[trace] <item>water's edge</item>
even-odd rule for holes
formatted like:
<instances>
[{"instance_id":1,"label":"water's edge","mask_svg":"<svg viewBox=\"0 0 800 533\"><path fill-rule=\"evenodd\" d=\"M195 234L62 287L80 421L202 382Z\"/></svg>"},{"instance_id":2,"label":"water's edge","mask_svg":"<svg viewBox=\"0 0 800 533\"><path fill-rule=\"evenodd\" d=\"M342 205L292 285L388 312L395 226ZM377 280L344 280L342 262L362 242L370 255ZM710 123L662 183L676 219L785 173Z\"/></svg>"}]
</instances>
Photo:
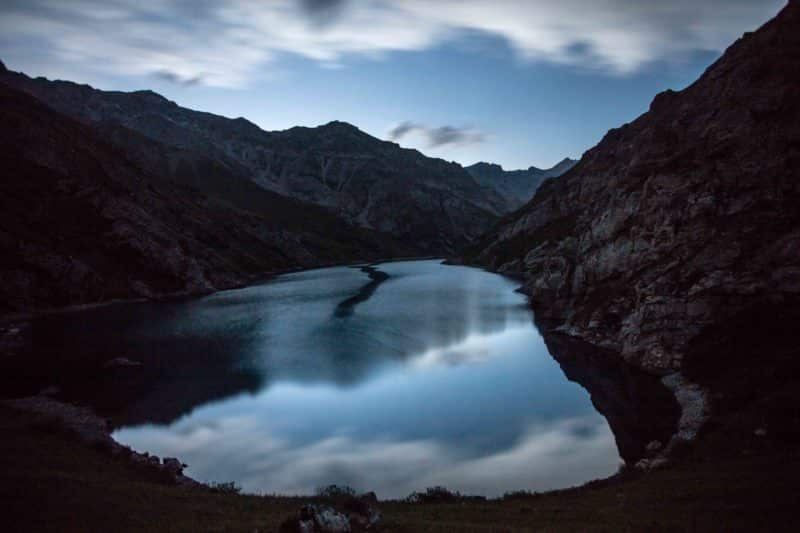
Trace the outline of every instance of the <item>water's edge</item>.
<instances>
[{"instance_id":1,"label":"water's edge","mask_svg":"<svg viewBox=\"0 0 800 533\"><path fill-rule=\"evenodd\" d=\"M103 301L39 309L21 312L0 314L0 326L18 322L22 322L48 316L71 313L117 305L151 302L172 302L192 299L260 285L283 275L306 272L326 268L368 266L385 263L408 261L436 260L447 261L445 257L435 256L414 256L412 257L398 257L374 260L359 260L331 263L322 263L318 265L270 271L254 275L244 282L234 283L210 290L204 289L175 291L164 293L151 297L120 298Z\"/></svg>"}]
</instances>

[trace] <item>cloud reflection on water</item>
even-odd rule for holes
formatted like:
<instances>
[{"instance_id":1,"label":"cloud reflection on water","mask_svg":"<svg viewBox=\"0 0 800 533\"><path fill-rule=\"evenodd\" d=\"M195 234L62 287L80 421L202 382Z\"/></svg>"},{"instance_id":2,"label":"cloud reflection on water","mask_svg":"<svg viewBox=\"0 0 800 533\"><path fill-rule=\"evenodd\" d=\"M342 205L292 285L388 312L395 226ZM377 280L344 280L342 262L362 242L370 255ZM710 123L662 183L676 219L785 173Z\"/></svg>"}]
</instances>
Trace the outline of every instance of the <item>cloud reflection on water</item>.
<instances>
[{"instance_id":1,"label":"cloud reflection on water","mask_svg":"<svg viewBox=\"0 0 800 533\"><path fill-rule=\"evenodd\" d=\"M510 336L527 333L530 327L522 326L491 334L471 334L461 341L454 344L434 347L426 350L420 354L411 358L410 363L411 367L424 368L438 366L455 366L465 364L475 364L487 362L494 355L498 355L497 344Z\"/></svg>"},{"instance_id":2,"label":"cloud reflection on water","mask_svg":"<svg viewBox=\"0 0 800 533\"><path fill-rule=\"evenodd\" d=\"M128 436L124 429L116 436L136 447L145 447L181 457L189 464L188 474L205 481L224 481L235 479L250 493L310 494L318 487L333 483L348 484L360 490L373 490L382 498L398 498L433 485L443 485L466 493L498 496L509 490L543 490L578 484L588 479L606 476L618 466L614 439L602 417L593 415L531 426L511 447L485 456L464 456L452 447L433 439L399 440L384 438L362 441L345 434L331 436L299 446L272 436L269 430L255 417L234 416L201 423L183 420L171 427L147 426ZM224 476L220 478L217 466L222 461L226 466Z\"/></svg>"}]
</instances>

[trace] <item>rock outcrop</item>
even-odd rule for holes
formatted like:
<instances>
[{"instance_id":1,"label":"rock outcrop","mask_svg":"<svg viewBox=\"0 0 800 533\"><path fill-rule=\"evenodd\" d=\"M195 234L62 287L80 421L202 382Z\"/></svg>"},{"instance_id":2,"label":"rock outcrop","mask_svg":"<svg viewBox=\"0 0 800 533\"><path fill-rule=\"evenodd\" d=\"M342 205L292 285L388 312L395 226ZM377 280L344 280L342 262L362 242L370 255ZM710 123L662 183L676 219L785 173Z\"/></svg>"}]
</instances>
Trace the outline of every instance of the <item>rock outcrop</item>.
<instances>
[{"instance_id":1,"label":"rock outcrop","mask_svg":"<svg viewBox=\"0 0 800 533\"><path fill-rule=\"evenodd\" d=\"M525 277L524 291L530 296L538 318L555 321L558 331L620 354L627 362L660 376L684 369L692 344L701 333L756 305L793 306L800 300L800 67L800 2L791 1L775 19L738 40L694 84L679 92L667 91L656 96L648 112L629 124L608 132L599 144L585 153L579 163L562 177L545 181L529 203L500 223L466 253L466 261L502 272L515 272ZM725 365L725 353L716 353L717 369Z\"/></svg>"},{"instance_id":2,"label":"rock outcrop","mask_svg":"<svg viewBox=\"0 0 800 533\"><path fill-rule=\"evenodd\" d=\"M32 79L18 72L0 72L0 82L32 95L54 109L96 129L142 169L251 211L269 210L269 203L260 199L267 191L322 207L351 225L388 235L406 245L415 255L442 255L454 251L490 228L500 215L510 211L507 201L492 190L481 187L459 164L425 156L419 152L371 137L350 124L335 121L315 128L296 127L283 131L266 132L244 118L233 119L183 108L152 91L122 92L97 90L89 86L40 78Z\"/></svg>"},{"instance_id":3,"label":"rock outcrop","mask_svg":"<svg viewBox=\"0 0 800 533\"><path fill-rule=\"evenodd\" d=\"M296 514L285 521L280 528L281 533L345 533L377 530L381 519L381 514L377 507L378 500L375 494L371 492L358 496L352 496L336 502L329 502L333 505L319 504L306 504Z\"/></svg>"},{"instance_id":4,"label":"rock outcrop","mask_svg":"<svg viewBox=\"0 0 800 533\"><path fill-rule=\"evenodd\" d=\"M577 161L565 158L550 169L541 169L532 166L525 170L506 171L500 165L482 162L466 167L465 170L481 185L494 191L506 200L511 210L519 208L530 200L543 181L552 177L557 177L565 173L575 165Z\"/></svg>"}]
</instances>

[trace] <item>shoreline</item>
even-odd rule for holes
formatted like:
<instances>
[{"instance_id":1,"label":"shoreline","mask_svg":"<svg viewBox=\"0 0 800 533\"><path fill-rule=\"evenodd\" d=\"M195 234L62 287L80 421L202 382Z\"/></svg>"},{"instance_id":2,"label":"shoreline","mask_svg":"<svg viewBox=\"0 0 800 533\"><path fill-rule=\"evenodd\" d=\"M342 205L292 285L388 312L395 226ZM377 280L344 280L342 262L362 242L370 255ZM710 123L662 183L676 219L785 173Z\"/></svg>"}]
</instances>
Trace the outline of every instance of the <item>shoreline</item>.
<instances>
[{"instance_id":1,"label":"shoreline","mask_svg":"<svg viewBox=\"0 0 800 533\"><path fill-rule=\"evenodd\" d=\"M7 408L30 417L34 425L47 431L75 437L79 445L87 449L97 450L112 459L120 460L131 466L156 474L162 482L179 487L186 487L214 489L214 484L198 481L183 473L183 469L189 466L182 462L180 457L160 457L145 450L136 450L115 440L109 421L95 413L91 407L52 398L46 390L35 395L18 398L0 400L0 408ZM621 471L603 478L591 479L577 485L529 493L541 495L554 494L577 490L599 484L611 484L621 480ZM505 496L489 497L463 494L459 496L465 500L495 502L504 500ZM289 498L314 498L314 494L274 494L278 497ZM387 502L405 502L404 498L389 498L378 501ZM258 493L241 493L242 496L258 496ZM419 491L425 490L420 486Z\"/></svg>"},{"instance_id":2,"label":"shoreline","mask_svg":"<svg viewBox=\"0 0 800 533\"><path fill-rule=\"evenodd\" d=\"M717 522L721 502L740 502L737 509L771 511L772 500L791 495L782 478L789 478L800 455L777 447L772 426L743 437L720 425L720 419L698 431L685 424L691 405L698 407L697 401L710 402L706 391L698 398L691 389L691 382L674 377L664 383L680 401L681 417L675 435L688 431L694 441L690 448L667 442L654 454L648 454L647 464L634 465L608 477L566 488L534 493L524 491L486 500L464 497L450 502L412 503L400 500L382 500L378 502L388 530L414 532L430 524L438 524L431 530L444 531L453 526L460 531L476 531L506 523L506 529L591 530L660 529L654 525L673 530L705 524L711 530L731 521ZM97 482L101 484L115 483L118 494L137 491L157 492L161 501L155 502L144 498L137 510L151 519L150 510L183 502L180 513L174 510L173 520L182 520L213 498L226 502L219 516L229 520L243 520L242 516L254 516L263 521L263 506L270 506L272 516L281 515L264 530L270 531L305 503L319 501L314 495L270 496L219 492L215 487L190 479L184 483L176 483L167 469L182 467L181 458L156 458L145 451L115 452L109 450L127 447L113 440L107 428L102 438L76 441L74 431L36 422L37 417L22 413L5 401L0 403L0 419L23 418L32 426L28 431L28 448L4 457L9 464L19 463L17 480L29 475L33 481L47 479L44 492L52 495L61 480L50 468L41 473L23 460L32 446L41 447L39 453L47 454L57 446L69 448L74 456L75 470L92 480L98 465L112 473ZM50 398L43 401L41 395L22 400L53 406L56 402L75 413L73 423L89 420L98 427L105 420L84 408ZM772 476L785 460L790 462L785 471L779 470L781 477L754 505L749 487L773 481ZM89 520L101 520L102 516L89 506L69 508L70 515ZM696 515L681 515L687 508L703 510L706 522L695 522ZM144 485L133 483L125 468L148 480ZM40 505L38 493L19 508ZM676 452L667 462L658 458L667 450ZM10 431L6 439L22 439ZM737 483L742 484L736 493L731 487ZM86 460L89 455L96 458L94 463ZM180 527L163 527L172 530L185 530ZM120 526L119 530L131 530L135 528ZM232 527L228 530L254 530ZM750 524L761 524L756 518ZM120 495L119 505L125 505Z\"/></svg>"},{"instance_id":3,"label":"shoreline","mask_svg":"<svg viewBox=\"0 0 800 533\"><path fill-rule=\"evenodd\" d=\"M391 277L375 268L379 264L409 261L440 260L444 265L473 267L508 279L520 284L515 291L525 295L530 309L534 309L533 297L524 291L525 273L506 273L494 272L484 267L470 265L453 259L432 256L391 258L374 261L355 261L265 273L249 282L218 290L190 293L185 291L149 298L120 299L37 311L24 318L0 318L0 334L11 332L7 339L0 337L0 341L14 341L13 331L22 331L23 337L29 327L28 321L43 317L77 312L116 305L128 305L142 303L158 303L193 299L267 283L282 275L328 268L342 267L359 268L370 279L355 295L341 302L334 315L342 319L352 312L352 308L369 297L376 288ZM710 404L708 392L687 380L683 375L676 373L663 377L662 382L680 406L680 416L669 438L665 439L659 438L657 448L630 462L630 465L645 470L662 467L668 462L674 449L680 448L680 444L694 440L704 424L710 417ZM35 394L35 389L28 392Z\"/></svg>"},{"instance_id":4,"label":"shoreline","mask_svg":"<svg viewBox=\"0 0 800 533\"><path fill-rule=\"evenodd\" d=\"M146 450L134 451L114 440L107 422L86 407L80 407L45 396L41 392L37 395L0 402L4 405L22 407L29 412L38 415L49 415L48 410L66 413L58 423L68 430L75 432L74 424L89 420L98 428L103 427L103 446L113 450L128 450L119 453L129 455L132 464L143 464L158 470L164 468L168 459L170 465L181 465L180 458L166 458L163 464ZM387 279L389 275L381 276L373 266L384 263L408 261L438 260L442 257L413 257L368 262L360 261L271 273L257 281L239 286L201 294L175 294L162 298L141 298L80 305L57 309L47 313L39 313L32 318L74 312L112 305L175 300L183 298L193 298L265 283L278 276L296 272L304 272L322 268L345 267L358 268L369 276L370 281L364 287L375 287ZM643 472L662 468L667 465L673 450L679 447L680 441L693 441L709 414L705 409L708 405L707 396L701 394L701 410L705 415L699 424L691 425L698 417L687 419L687 414L692 408L686 406L692 402L681 401L681 396L692 384L679 375L669 384L664 379L664 384L672 393L681 406L681 419L672 436L656 453L652 453L631 466ZM568 490L579 489L585 485L600 482L612 484L619 474L613 474L607 477L571 487L544 492L543 494ZM511 276L482 268L482 270L520 282L524 281L521 276ZM182 467L179 473L185 484L207 485L182 475ZM100 430L96 430L95 435L83 444L91 446L98 441L97 435ZM472 266L470 265L449 263L445 258L444 263L456 266ZM529 306L533 308L531 297L526 294ZM361 300L356 296L352 306ZM521 286L515 290L524 293ZM70 413L71 408L77 411Z\"/></svg>"},{"instance_id":5,"label":"shoreline","mask_svg":"<svg viewBox=\"0 0 800 533\"><path fill-rule=\"evenodd\" d=\"M24 322L43 317L64 314L73 313L115 305L143 303L151 302L156 303L198 298L227 291L236 290L259 285L283 275L320 269L340 267L357 267L363 265L374 265L395 262L447 259L441 256L413 256L395 258L381 259L373 261L367 260L321 264L317 266L293 268L266 272L254 275L250 280L215 289L193 291L189 290L183 290L160 294L152 297L145 297L117 298L109 300L56 307L50 307L29 311L22 311L0 315L0 326L16 322Z\"/></svg>"}]
</instances>

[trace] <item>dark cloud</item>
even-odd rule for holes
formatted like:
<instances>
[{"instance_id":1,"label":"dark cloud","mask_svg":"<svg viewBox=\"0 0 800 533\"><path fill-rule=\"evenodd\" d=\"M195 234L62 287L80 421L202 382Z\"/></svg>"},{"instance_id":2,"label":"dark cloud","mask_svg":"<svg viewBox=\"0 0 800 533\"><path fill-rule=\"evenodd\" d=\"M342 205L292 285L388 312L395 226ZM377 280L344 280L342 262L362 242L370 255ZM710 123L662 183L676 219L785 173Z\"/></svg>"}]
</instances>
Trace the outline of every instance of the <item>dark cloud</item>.
<instances>
[{"instance_id":1,"label":"dark cloud","mask_svg":"<svg viewBox=\"0 0 800 533\"><path fill-rule=\"evenodd\" d=\"M168 71L162 78L183 84L202 80L203 84L222 87L241 87L262 75L264 65L290 53L310 59L331 66L350 54L387 59L387 52L423 51L469 35L484 34L505 40L520 58L599 70L613 74L630 74L652 62L680 60L697 51L722 50L745 30L752 30L775 13L787 0L671 0L667 2L647 2L628 0L564 0L558 3L547 0L381 0L360 1L342 0L160 0L152 3L139 0L0 0L0 54L9 63L43 65L60 74L67 68L77 78L81 73L138 76ZM433 132L431 142L477 140L476 136L460 137L456 129Z\"/></svg>"},{"instance_id":2,"label":"dark cloud","mask_svg":"<svg viewBox=\"0 0 800 533\"><path fill-rule=\"evenodd\" d=\"M334 21L342 12L348 0L299 0L301 6L303 10L312 20L315 24L324 25Z\"/></svg>"},{"instance_id":3,"label":"dark cloud","mask_svg":"<svg viewBox=\"0 0 800 533\"><path fill-rule=\"evenodd\" d=\"M434 128L427 131L429 146L436 147L448 144L467 144L483 142L486 137L480 132L466 128L460 128L449 126Z\"/></svg>"},{"instance_id":4,"label":"dark cloud","mask_svg":"<svg viewBox=\"0 0 800 533\"><path fill-rule=\"evenodd\" d=\"M388 134L391 140L397 141L410 134L417 133L421 135L426 139L426 143L429 148L434 148L449 145L460 145L478 143L485 141L485 135L481 132L469 127L442 126L433 128L417 123L406 121L391 129Z\"/></svg>"},{"instance_id":5,"label":"dark cloud","mask_svg":"<svg viewBox=\"0 0 800 533\"><path fill-rule=\"evenodd\" d=\"M345 0L300 0L301 4L306 11L310 12L329 11L335 9L339 9L345 2Z\"/></svg>"},{"instance_id":6,"label":"dark cloud","mask_svg":"<svg viewBox=\"0 0 800 533\"><path fill-rule=\"evenodd\" d=\"M420 125L408 121L400 124L394 128L389 131L389 138L392 140L398 140L407 134L417 129L424 129L424 127Z\"/></svg>"},{"instance_id":7,"label":"dark cloud","mask_svg":"<svg viewBox=\"0 0 800 533\"><path fill-rule=\"evenodd\" d=\"M153 77L174 84L186 86L192 86L197 85L203 82L203 76L199 75L188 77L183 77L169 70L158 70L153 73Z\"/></svg>"}]
</instances>

